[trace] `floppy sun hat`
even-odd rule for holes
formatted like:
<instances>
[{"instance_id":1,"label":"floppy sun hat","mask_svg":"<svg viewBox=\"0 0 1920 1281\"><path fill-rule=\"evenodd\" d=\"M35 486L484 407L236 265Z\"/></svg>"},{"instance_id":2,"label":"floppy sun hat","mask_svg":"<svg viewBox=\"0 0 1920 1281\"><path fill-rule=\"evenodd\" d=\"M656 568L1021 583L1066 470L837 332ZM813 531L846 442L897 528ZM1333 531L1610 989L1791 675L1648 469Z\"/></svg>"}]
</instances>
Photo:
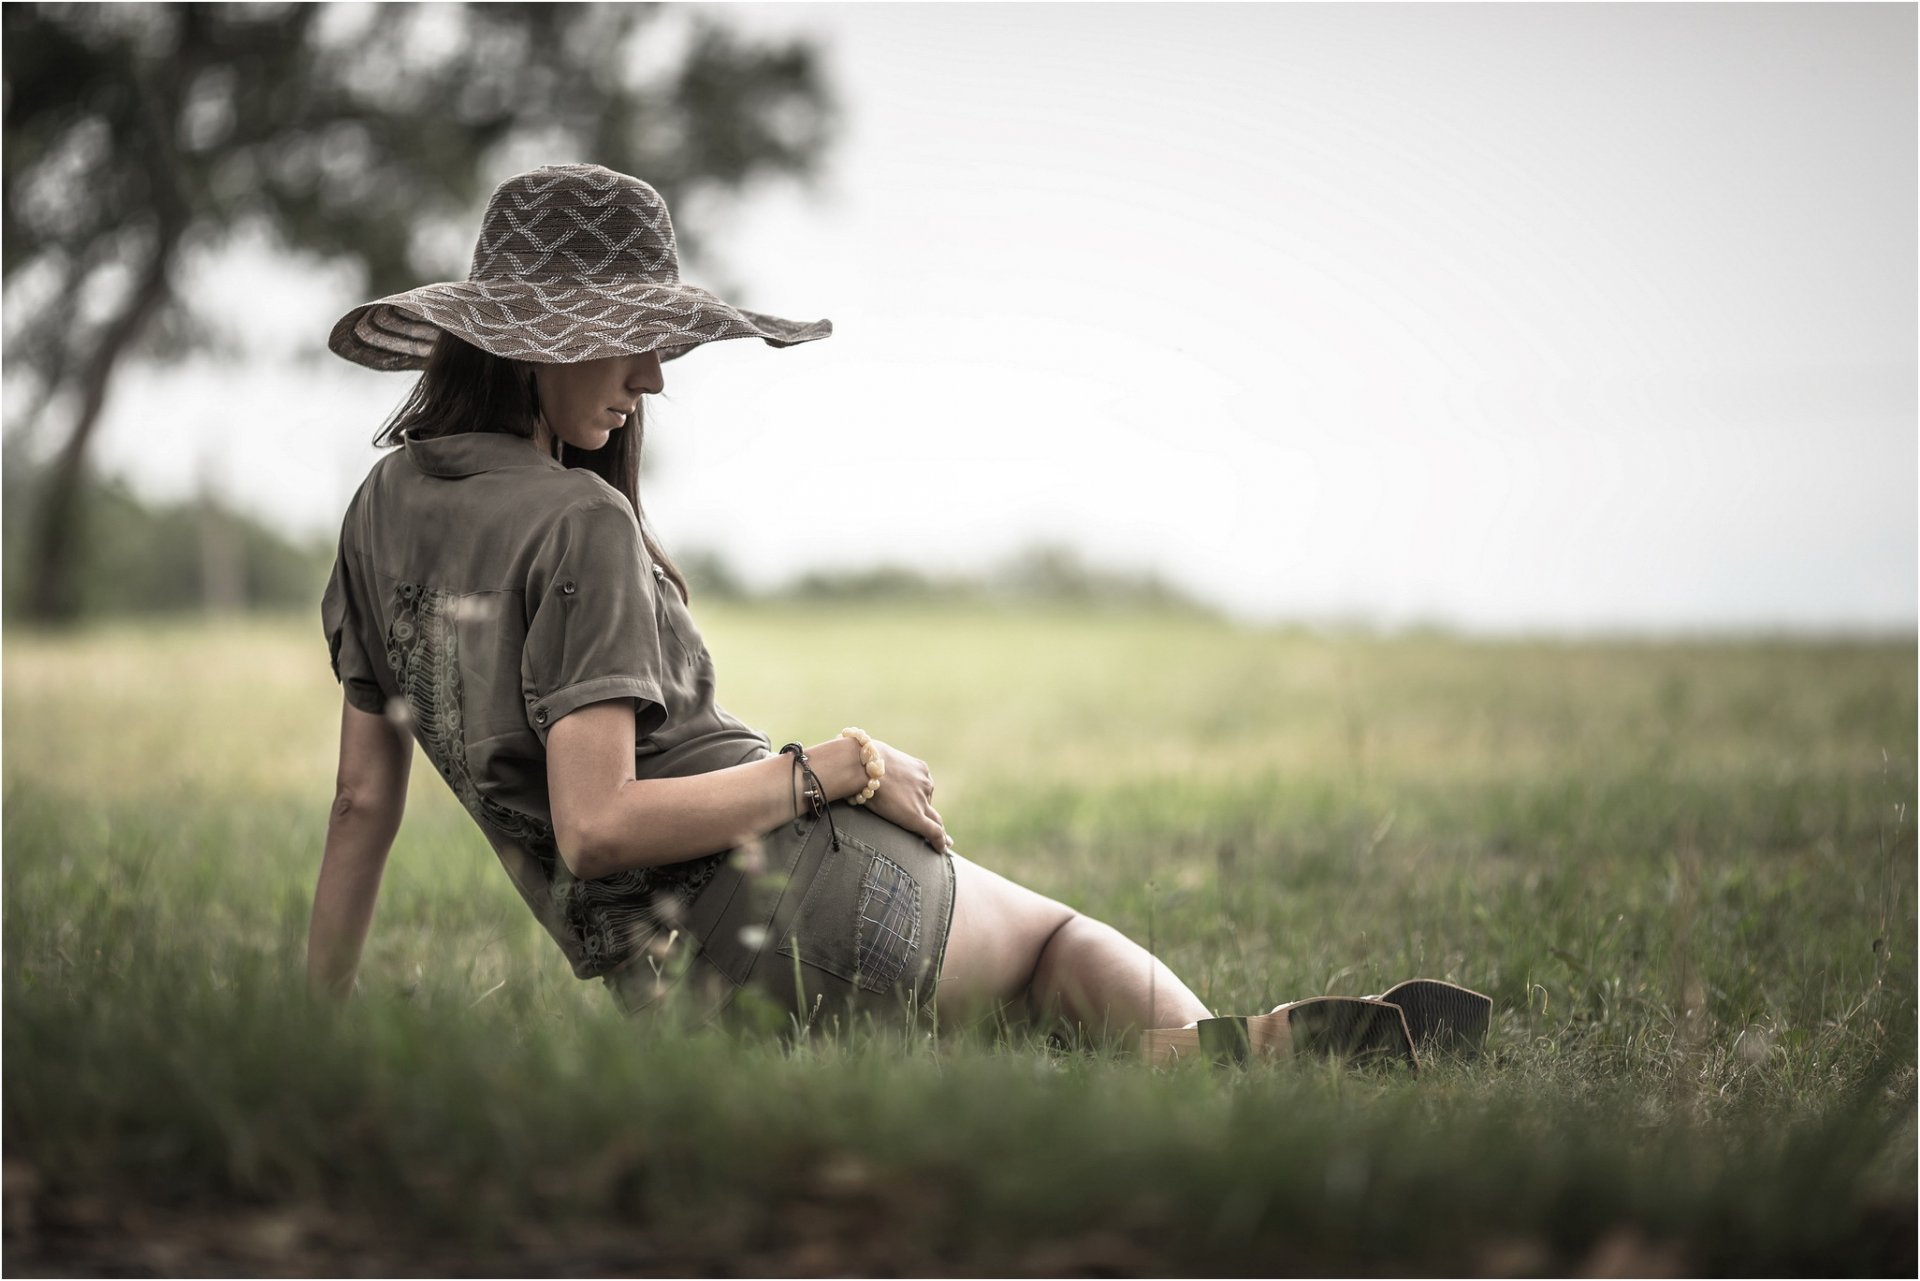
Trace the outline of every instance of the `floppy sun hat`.
<instances>
[{"instance_id":1,"label":"floppy sun hat","mask_svg":"<svg viewBox=\"0 0 1920 1281\"><path fill-rule=\"evenodd\" d=\"M681 283L675 237L665 201L650 184L597 165L563 165L539 168L503 181L488 202L467 281L429 284L358 306L333 325L328 346L343 358L379 370L421 369L443 329L498 357L542 363L566 363L656 350L664 362L711 341L753 336L779 348L828 337L831 321L798 322L734 307L706 290Z\"/></svg>"}]
</instances>

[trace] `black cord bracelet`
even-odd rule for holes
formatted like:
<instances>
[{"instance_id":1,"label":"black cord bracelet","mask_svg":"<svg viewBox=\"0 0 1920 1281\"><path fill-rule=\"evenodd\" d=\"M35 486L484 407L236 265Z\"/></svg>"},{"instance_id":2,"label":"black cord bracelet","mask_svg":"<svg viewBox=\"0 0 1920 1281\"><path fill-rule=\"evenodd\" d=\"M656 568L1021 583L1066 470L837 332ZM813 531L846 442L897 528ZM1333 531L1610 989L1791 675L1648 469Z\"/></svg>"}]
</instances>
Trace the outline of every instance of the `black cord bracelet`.
<instances>
[{"instance_id":1,"label":"black cord bracelet","mask_svg":"<svg viewBox=\"0 0 1920 1281\"><path fill-rule=\"evenodd\" d=\"M792 792L795 797L801 796L800 785L803 778L805 783L804 796L808 809L816 819L825 817L829 828L831 849L838 853L840 846L837 831L823 787L814 771L802 745L796 742L791 742L780 747L781 754L789 754L793 757L792 780ZM796 798L794 805L795 815L794 822L796 836L800 829L800 806Z\"/></svg>"}]
</instances>

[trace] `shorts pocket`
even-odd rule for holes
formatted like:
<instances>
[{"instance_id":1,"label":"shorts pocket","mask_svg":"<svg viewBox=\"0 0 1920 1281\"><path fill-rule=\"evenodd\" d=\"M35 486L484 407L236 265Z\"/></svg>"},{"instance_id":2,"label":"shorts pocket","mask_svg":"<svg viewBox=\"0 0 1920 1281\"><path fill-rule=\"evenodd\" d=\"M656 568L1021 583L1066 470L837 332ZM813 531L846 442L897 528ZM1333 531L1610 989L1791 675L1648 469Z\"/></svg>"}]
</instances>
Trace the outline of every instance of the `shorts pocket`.
<instances>
[{"instance_id":1,"label":"shorts pocket","mask_svg":"<svg viewBox=\"0 0 1920 1281\"><path fill-rule=\"evenodd\" d=\"M825 970L870 992L883 993L896 985L920 944L922 921L921 887L908 870L867 844L842 833L840 851L829 852L777 951Z\"/></svg>"},{"instance_id":2,"label":"shorts pocket","mask_svg":"<svg viewBox=\"0 0 1920 1281\"><path fill-rule=\"evenodd\" d=\"M918 951L921 927L921 896L918 881L898 864L876 852L864 880L856 918L858 981L870 991L885 991L896 985L909 958Z\"/></svg>"}]
</instances>

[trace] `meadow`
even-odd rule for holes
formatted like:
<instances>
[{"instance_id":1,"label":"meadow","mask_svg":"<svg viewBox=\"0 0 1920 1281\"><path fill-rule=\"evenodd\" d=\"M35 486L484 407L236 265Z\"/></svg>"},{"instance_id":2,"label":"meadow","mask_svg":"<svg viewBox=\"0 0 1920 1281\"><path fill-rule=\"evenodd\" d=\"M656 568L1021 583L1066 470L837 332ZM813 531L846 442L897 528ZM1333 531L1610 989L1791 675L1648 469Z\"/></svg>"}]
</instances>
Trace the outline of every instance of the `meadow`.
<instances>
[{"instance_id":1,"label":"meadow","mask_svg":"<svg viewBox=\"0 0 1920 1281\"><path fill-rule=\"evenodd\" d=\"M1250 1013L1303 995L1371 993L1410 975L1455 979L1496 999L1487 1054L1407 1072L1312 1063L1152 1070L1094 1038L1072 1044L1023 1026L775 1040L623 1020L600 985L573 980L432 768L419 762L354 1001L335 1011L303 996L305 922L331 790L339 705L315 618L271 618L4 637L4 983L5 1269L12 1274L1474 1274L1912 1274L1915 1264L1915 642L1469 640L1255 629L1180 613L798 606L702 607L727 707L783 742L859 724L931 762L960 849L1154 945L1216 1010Z\"/></svg>"}]
</instances>

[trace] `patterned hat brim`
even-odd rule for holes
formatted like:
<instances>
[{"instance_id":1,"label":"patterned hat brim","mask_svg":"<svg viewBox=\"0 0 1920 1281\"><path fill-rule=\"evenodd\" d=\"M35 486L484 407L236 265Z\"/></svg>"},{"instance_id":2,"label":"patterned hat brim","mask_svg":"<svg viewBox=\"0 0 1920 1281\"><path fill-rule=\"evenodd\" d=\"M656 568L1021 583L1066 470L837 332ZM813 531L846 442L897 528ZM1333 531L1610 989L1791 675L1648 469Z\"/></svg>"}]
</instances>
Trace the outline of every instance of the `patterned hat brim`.
<instances>
[{"instance_id":1,"label":"patterned hat brim","mask_svg":"<svg viewBox=\"0 0 1920 1281\"><path fill-rule=\"evenodd\" d=\"M348 360L378 370L422 370L439 332L445 330L498 357L542 363L570 363L616 355L657 351L664 362L706 343L753 336L779 348L830 337L831 321L798 322L737 308L696 286L660 284L624 278L556 277L538 281L509 279L433 283L353 308L336 323L329 336L329 349Z\"/></svg>"}]
</instances>

